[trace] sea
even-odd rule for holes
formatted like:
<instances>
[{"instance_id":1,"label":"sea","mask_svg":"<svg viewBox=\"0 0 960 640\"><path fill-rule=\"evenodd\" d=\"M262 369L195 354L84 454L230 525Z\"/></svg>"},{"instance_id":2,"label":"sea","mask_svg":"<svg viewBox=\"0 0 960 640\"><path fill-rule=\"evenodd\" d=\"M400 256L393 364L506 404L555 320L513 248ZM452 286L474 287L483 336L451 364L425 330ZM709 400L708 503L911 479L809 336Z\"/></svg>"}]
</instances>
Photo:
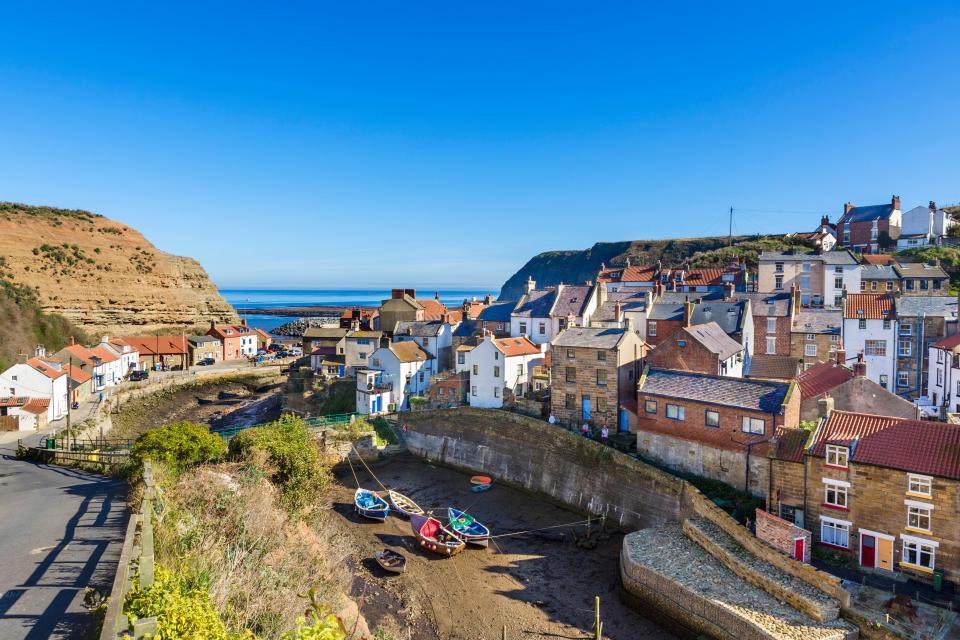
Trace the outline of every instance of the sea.
<instances>
[{"instance_id":1,"label":"sea","mask_svg":"<svg viewBox=\"0 0 960 640\"><path fill-rule=\"evenodd\" d=\"M241 309L312 306L362 306L375 307L380 305L383 300L390 297L390 289L276 289L219 289L228 303L238 309L241 317L247 320L248 325L260 328L268 332L281 325L296 319L296 316L251 314L242 313ZM431 298L438 293L441 302L450 307L458 306L466 299L481 299L487 295L491 295L496 298L500 291L480 289L417 289L417 298Z\"/></svg>"}]
</instances>

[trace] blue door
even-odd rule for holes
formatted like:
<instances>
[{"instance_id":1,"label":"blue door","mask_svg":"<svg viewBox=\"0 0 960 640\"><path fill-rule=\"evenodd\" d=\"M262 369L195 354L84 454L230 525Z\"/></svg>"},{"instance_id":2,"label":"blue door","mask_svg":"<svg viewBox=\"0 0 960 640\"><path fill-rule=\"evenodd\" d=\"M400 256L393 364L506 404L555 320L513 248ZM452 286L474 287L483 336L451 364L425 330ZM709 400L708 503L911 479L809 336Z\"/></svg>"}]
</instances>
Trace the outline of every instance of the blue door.
<instances>
[{"instance_id":1,"label":"blue door","mask_svg":"<svg viewBox=\"0 0 960 640\"><path fill-rule=\"evenodd\" d=\"M582 397L582 421L587 422L591 419L590 398L587 394Z\"/></svg>"},{"instance_id":2,"label":"blue door","mask_svg":"<svg viewBox=\"0 0 960 640\"><path fill-rule=\"evenodd\" d=\"M374 398L373 407L373 413L377 414L381 411L382 403L382 396L378 395Z\"/></svg>"},{"instance_id":3,"label":"blue door","mask_svg":"<svg viewBox=\"0 0 960 640\"><path fill-rule=\"evenodd\" d=\"M624 407L620 409L619 417L618 430L621 432L628 432L628 418L627 411Z\"/></svg>"},{"instance_id":4,"label":"blue door","mask_svg":"<svg viewBox=\"0 0 960 640\"><path fill-rule=\"evenodd\" d=\"M342 365L338 367L338 374L340 378L344 377L345 373L345 367L346 366Z\"/></svg>"}]
</instances>

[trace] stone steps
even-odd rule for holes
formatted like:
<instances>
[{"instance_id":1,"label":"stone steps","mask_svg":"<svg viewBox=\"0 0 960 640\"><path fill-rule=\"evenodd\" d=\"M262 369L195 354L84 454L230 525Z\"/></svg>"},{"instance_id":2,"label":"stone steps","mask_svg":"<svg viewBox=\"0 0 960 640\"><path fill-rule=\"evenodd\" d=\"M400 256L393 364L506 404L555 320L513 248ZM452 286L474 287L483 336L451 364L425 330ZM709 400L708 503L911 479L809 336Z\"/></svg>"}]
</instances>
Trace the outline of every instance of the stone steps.
<instances>
[{"instance_id":1,"label":"stone steps","mask_svg":"<svg viewBox=\"0 0 960 640\"><path fill-rule=\"evenodd\" d=\"M681 526L684 534L739 577L814 619L822 622L836 620L840 612L840 603L826 593L787 573L753 554L717 525L704 518L696 517L685 520Z\"/></svg>"}]
</instances>

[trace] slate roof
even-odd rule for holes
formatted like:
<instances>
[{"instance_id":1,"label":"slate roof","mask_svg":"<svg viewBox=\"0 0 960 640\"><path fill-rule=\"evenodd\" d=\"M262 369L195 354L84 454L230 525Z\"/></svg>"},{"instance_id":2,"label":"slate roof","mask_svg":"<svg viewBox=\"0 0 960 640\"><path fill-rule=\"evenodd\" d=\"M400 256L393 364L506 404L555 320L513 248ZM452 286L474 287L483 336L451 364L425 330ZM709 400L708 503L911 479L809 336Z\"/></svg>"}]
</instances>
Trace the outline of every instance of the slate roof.
<instances>
[{"instance_id":1,"label":"slate roof","mask_svg":"<svg viewBox=\"0 0 960 640\"><path fill-rule=\"evenodd\" d=\"M791 295L788 293L735 293L732 297L736 300L750 300L751 304L751 312L754 317L785 317L789 315L791 303Z\"/></svg>"},{"instance_id":2,"label":"slate roof","mask_svg":"<svg viewBox=\"0 0 960 640\"><path fill-rule=\"evenodd\" d=\"M894 319L894 297L887 294L868 294L863 293L848 295L845 302L844 319Z\"/></svg>"},{"instance_id":3,"label":"slate roof","mask_svg":"<svg viewBox=\"0 0 960 640\"><path fill-rule=\"evenodd\" d=\"M550 311L550 316L555 317L582 316L583 310L590 296L592 288L591 286L561 285L556 295L554 304Z\"/></svg>"},{"instance_id":4,"label":"slate roof","mask_svg":"<svg viewBox=\"0 0 960 640\"><path fill-rule=\"evenodd\" d=\"M394 331L394 336L427 337L436 337L442 330L445 324L438 320L431 320L427 321L403 321L397 322Z\"/></svg>"},{"instance_id":5,"label":"slate roof","mask_svg":"<svg viewBox=\"0 0 960 640\"><path fill-rule=\"evenodd\" d=\"M804 429L792 428L783 430L776 436L772 450L772 456L777 459L787 461L799 463L803 461L806 444L811 435L810 431Z\"/></svg>"},{"instance_id":6,"label":"slate roof","mask_svg":"<svg viewBox=\"0 0 960 640\"><path fill-rule=\"evenodd\" d=\"M480 313L478 317L479 320L490 322L509 322L512 313L517 303L514 301L498 301L486 306Z\"/></svg>"},{"instance_id":7,"label":"slate roof","mask_svg":"<svg viewBox=\"0 0 960 640\"><path fill-rule=\"evenodd\" d=\"M863 265L861 269L861 280L898 280L900 277L892 265Z\"/></svg>"},{"instance_id":8,"label":"slate roof","mask_svg":"<svg viewBox=\"0 0 960 640\"><path fill-rule=\"evenodd\" d=\"M651 305L648 315L648 320L683 320L684 314L684 302L677 303L673 302L658 302Z\"/></svg>"},{"instance_id":9,"label":"slate roof","mask_svg":"<svg viewBox=\"0 0 960 640\"><path fill-rule=\"evenodd\" d=\"M728 377L715 376L679 371L659 369L649 369L641 380L638 388L641 393L733 407L773 414L779 413L789 388L789 384Z\"/></svg>"},{"instance_id":10,"label":"slate roof","mask_svg":"<svg viewBox=\"0 0 960 640\"><path fill-rule=\"evenodd\" d=\"M802 309L795 317L791 331L799 333L832 334L840 335L843 319L843 313L839 310L811 309Z\"/></svg>"},{"instance_id":11,"label":"slate roof","mask_svg":"<svg viewBox=\"0 0 960 640\"><path fill-rule=\"evenodd\" d=\"M556 289L550 289L534 290L529 293L526 293L521 297L512 313L514 315L524 317L549 318L550 311L556 298Z\"/></svg>"},{"instance_id":12,"label":"slate roof","mask_svg":"<svg viewBox=\"0 0 960 640\"><path fill-rule=\"evenodd\" d=\"M835 443L851 447L850 461L918 473L960 480L960 425L839 411L833 411L827 421L818 429L813 444L809 450L812 455L824 456L826 444Z\"/></svg>"},{"instance_id":13,"label":"slate roof","mask_svg":"<svg viewBox=\"0 0 960 640\"><path fill-rule=\"evenodd\" d=\"M822 254L818 254L811 252L796 252L788 253L782 252L764 251L759 255L758 259L762 261L787 262L811 262L822 261Z\"/></svg>"},{"instance_id":14,"label":"slate roof","mask_svg":"<svg viewBox=\"0 0 960 640\"><path fill-rule=\"evenodd\" d=\"M854 374L852 370L832 363L822 362L814 365L797 375L797 384L801 392L801 397L805 399L818 396L853 378Z\"/></svg>"},{"instance_id":15,"label":"slate roof","mask_svg":"<svg viewBox=\"0 0 960 640\"><path fill-rule=\"evenodd\" d=\"M845 223L864 222L889 218L894 210L892 203L886 204L854 207L848 211L839 219L838 224Z\"/></svg>"},{"instance_id":16,"label":"slate roof","mask_svg":"<svg viewBox=\"0 0 960 640\"><path fill-rule=\"evenodd\" d=\"M924 263L898 263L894 268L903 278L933 278L946 279L948 276L941 266Z\"/></svg>"},{"instance_id":17,"label":"slate roof","mask_svg":"<svg viewBox=\"0 0 960 640\"><path fill-rule=\"evenodd\" d=\"M220 340L214 336L206 335L197 335L188 337L188 342L195 345L207 344L211 343L215 343L219 344Z\"/></svg>"},{"instance_id":18,"label":"slate roof","mask_svg":"<svg viewBox=\"0 0 960 640\"><path fill-rule=\"evenodd\" d=\"M927 316L942 317L954 320L957 316L957 297L953 296L902 296L898 302L897 307L898 316L903 317L917 316L921 313Z\"/></svg>"},{"instance_id":19,"label":"slate roof","mask_svg":"<svg viewBox=\"0 0 960 640\"><path fill-rule=\"evenodd\" d=\"M615 348L624 335L626 330L619 328L585 327L571 327L564 330L553 340L552 345L556 347L584 347L608 349Z\"/></svg>"},{"instance_id":20,"label":"slate roof","mask_svg":"<svg viewBox=\"0 0 960 640\"><path fill-rule=\"evenodd\" d=\"M611 322L615 320L617 300L611 301L609 300L598 307L591 318L591 321L602 322ZM642 298L630 298L620 301L621 313L632 312L643 312L646 308L646 301Z\"/></svg>"},{"instance_id":21,"label":"slate roof","mask_svg":"<svg viewBox=\"0 0 960 640\"><path fill-rule=\"evenodd\" d=\"M797 376L799 365L798 359L791 356L778 355L772 354L755 354L750 360L750 365L747 377L752 378L784 380L791 380Z\"/></svg>"},{"instance_id":22,"label":"slate roof","mask_svg":"<svg viewBox=\"0 0 960 640\"><path fill-rule=\"evenodd\" d=\"M742 330L746 312L749 302L744 300L738 301L705 301L694 305L691 317L691 324L705 324L712 321L716 323L728 334L736 333Z\"/></svg>"},{"instance_id":23,"label":"slate roof","mask_svg":"<svg viewBox=\"0 0 960 640\"><path fill-rule=\"evenodd\" d=\"M715 322L711 322L682 328L688 335L702 345L709 351L717 355L719 360L726 360L744 349L742 345L728 336L726 332Z\"/></svg>"},{"instance_id":24,"label":"slate roof","mask_svg":"<svg viewBox=\"0 0 960 640\"><path fill-rule=\"evenodd\" d=\"M819 256L825 265L854 265L858 264L856 258L847 250L835 250L833 251L825 252Z\"/></svg>"},{"instance_id":25,"label":"slate roof","mask_svg":"<svg viewBox=\"0 0 960 640\"><path fill-rule=\"evenodd\" d=\"M469 337L477 330L478 324L476 320L462 320L457 326L453 332L453 336L458 337Z\"/></svg>"}]
</instances>

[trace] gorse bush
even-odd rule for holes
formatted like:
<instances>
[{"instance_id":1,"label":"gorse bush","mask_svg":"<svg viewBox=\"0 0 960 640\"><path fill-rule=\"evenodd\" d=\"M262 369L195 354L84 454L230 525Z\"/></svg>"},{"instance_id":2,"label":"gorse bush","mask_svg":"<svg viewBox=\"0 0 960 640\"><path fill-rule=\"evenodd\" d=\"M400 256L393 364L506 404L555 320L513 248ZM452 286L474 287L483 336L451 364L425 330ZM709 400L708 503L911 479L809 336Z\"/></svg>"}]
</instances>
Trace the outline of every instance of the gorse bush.
<instances>
[{"instance_id":1,"label":"gorse bush","mask_svg":"<svg viewBox=\"0 0 960 640\"><path fill-rule=\"evenodd\" d=\"M281 489L283 506L292 513L302 511L323 489L329 478L329 470L321 450L313 435L302 419L294 416L283 416L278 420L263 426L244 430L231 439L229 450L231 458L240 462L255 459L254 450L266 453L269 479Z\"/></svg>"},{"instance_id":2,"label":"gorse bush","mask_svg":"<svg viewBox=\"0 0 960 640\"><path fill-rule=\"evenodd\" d=\"M131 450L131 457L138 462L147 459L161 461L177 473L192 465L219 460L227 452L227 446L219 436L210 432L206 426L188 422L171 423L139 436Z\"/></svg>"}]
</instances>

